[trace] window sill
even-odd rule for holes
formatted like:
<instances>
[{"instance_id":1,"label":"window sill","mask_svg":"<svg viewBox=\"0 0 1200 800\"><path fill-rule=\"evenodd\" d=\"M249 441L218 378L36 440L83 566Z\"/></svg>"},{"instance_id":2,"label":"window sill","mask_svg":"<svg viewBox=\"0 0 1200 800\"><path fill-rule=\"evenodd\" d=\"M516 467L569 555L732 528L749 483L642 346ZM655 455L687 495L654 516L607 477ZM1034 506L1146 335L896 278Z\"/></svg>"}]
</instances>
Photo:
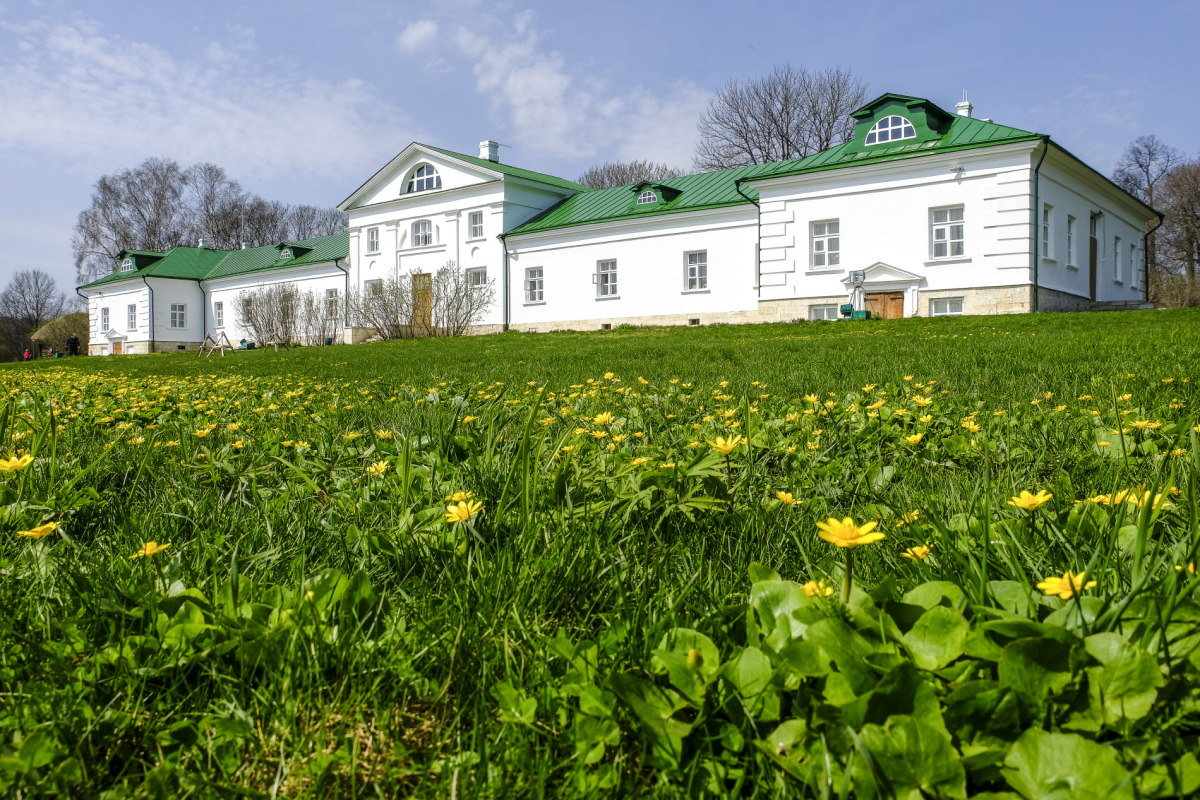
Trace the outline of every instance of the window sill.
<instances>
[{"instance_id":1,"label":"window sill","mask_svg":"<svg viewBox=\"0 0 1200 800\"><path fill-rule=\"evenodd\" d=\"M484 236L479 236L475 237L469 237L465 239L465 243L472 243L485 241L486 237Z\"/></svg>"},{"instance_id":2,"label":"window sill","mask_svg":"<svg viewBox=\"0 0 1200 800\"><path fill-rule=\"evenodd\" d=\"M412 246L406 248L402 248L398 251L404 253L444 250L446 246L444 244L432 244L428 245Z\"/></svg>"},{"instance_id":3,"label":"window sill","mask_svg":"<svg viewBox=\"0 0 1200 800\"><path fill-rule=\"evenodd\" d=\"M805 271L805 275L837 274L843 273L843 269L840 267L822 268L811 268Z\"/></svg>"},{"instance_id":4,"label":"window sill","mask_svg":"<svg viewBox=\"0 0 1200 800\"><path fill-rule=\"evenodd\" d=\"M1043 256L1041 259L1041 263L1046 264L1050 264L1055 265L1058 263L1057 259L1052 258Z\"/></svg>"},{"instance_id":5,"label":"window sill","mask_svg":"<svg viewBox=\"0 0 1200 800\"><path fill-rule=\"evenodd\" d=\"M949 264L971 263L974 260L970 257L955 257L951 258L947 258L931 259L923 262L924 266L935 266Z\"/></svg>"},{"instance_id":6,"label":"window sill","mask_svg":"<svg viewBox=\"0 0 1200 800\"><path fill-rule=\"evenodd\" d=\"M1114 285L1124 285L1124 281L1116 279L1112 281Z\"/></svg>"},{"instance_id":7,"label":"window sill","mask_svg":"<svg viewBox=\"0 0 1200 800\"><path fill-rule=\"evenodd\" d=\"M381 250L376 250L374 251L368 251L363 254L364 257L377 256L381 255Z\"/></svg>"},{"instance_id":8,"label":"window sill","mask_svg":"<svg viewBox=\"0 0 1200 800\"><path fill-rule=\"evenodd\" d=\"M533 306L541 306L546 304L546 301L536 301L526 302L522 305L526 307Z\"/></svg>"},{"instance_id":9,"label":"window sill","mask_svg":"<svg viewBox=\"0 0 1200 800\"><path fill-rule=\"evenodd\" d=\"M596 302L617 300L621 299L619 295L608 295L606 296L599 296L595 298Z\"/></svg>"},{"instance_id":10,"label":"window sill","mask_svg":"<svg viewBox=\"0 0 1200 800\"><path fill-rule=\"evenodd\" d=\"M680 294L685 295L710 294L711 290L706 288L707 289L700 289L682 290Z\"/></svg>"},{"instance_id":11,"label":"window sill","mask_svg":"<svg viewBox=\"0 0 1200 800\"><path fill-rule=\"evenodd\" d=\"M1079 266L1070 264L1065 265L1066 269L1071 271L1078 272L1079 270Z\"/></svg>"}]
</instances>

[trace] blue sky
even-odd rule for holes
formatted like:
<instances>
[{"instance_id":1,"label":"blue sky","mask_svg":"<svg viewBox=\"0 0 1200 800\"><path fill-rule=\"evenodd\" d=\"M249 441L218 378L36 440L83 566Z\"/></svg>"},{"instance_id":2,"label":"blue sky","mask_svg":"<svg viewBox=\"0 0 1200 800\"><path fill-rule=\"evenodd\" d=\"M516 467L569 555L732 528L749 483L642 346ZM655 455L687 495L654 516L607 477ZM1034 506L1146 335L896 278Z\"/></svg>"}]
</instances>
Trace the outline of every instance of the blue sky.
<instances>
[{"instance_id":1,"label":"blue sky","mask_svg":"<svg viewBox=\"0 0 1200 800\"><path fill-rule=\"evenodd\" d=\"M1193 157L1200 156L1198 92L1200 5L1190 2L1054 2L962 3L952 6L891 2L482 2L472 0L296 2L0 2L0 286L19 268L46 269L65 287L73 283L70 244L72 226L98 176L154 156L220 163L248 189L274 199L334 206L413 139L474 154L481 138L501 140L503 161L572 178L594 163L616 158L647 158L689 167L697 119L714 91L730 79L758 76L783 61L815 69L839 65L859 74L875 94L890 91L927 97L949 109L967 87L977 116L1047 134L1106 175L1131 139L1151 132Z\"/></svg>"}]
</instances>

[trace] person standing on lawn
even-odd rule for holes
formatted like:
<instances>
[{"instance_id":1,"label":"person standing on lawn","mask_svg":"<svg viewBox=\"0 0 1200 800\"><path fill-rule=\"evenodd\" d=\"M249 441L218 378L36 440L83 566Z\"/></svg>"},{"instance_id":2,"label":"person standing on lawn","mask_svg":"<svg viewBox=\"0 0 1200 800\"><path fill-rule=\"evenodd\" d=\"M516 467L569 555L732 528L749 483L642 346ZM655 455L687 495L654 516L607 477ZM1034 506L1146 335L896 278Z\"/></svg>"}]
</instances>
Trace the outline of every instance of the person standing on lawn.
<instances>
[{"instance_id":1,"label":"person standing on lawn","mask_svg":"<svg viewBox=\"0 0 1200 800\"><path fill-rule=\"evenodd\" d=\"M79 354L80 340L76 333L71 333L66 342L67 355L71 356L75 356Z\"/></svg>"}]
</instances>

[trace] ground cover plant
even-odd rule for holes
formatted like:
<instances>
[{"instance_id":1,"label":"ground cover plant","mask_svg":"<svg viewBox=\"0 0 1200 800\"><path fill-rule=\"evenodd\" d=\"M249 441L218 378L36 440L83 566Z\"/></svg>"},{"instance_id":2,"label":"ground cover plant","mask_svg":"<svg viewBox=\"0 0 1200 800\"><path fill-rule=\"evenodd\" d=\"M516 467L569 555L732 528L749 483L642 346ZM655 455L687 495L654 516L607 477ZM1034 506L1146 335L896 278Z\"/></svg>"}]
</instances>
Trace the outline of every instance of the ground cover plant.
<instances>
[{"instance_id":1,"label":"ground cover plant","mask_svg":"<svg viewBox=\"0 0 1200 800\"><path fill-rule=\"evenodd\" d=\"M1181 797L1200 791L1200 637L1197 592L1200 314L1177 311L723 327L527 335L242 353L199 361L189 354L53 361L0 368L0 787L8 796L205 797Z\"/></svg>"}]
</instances>

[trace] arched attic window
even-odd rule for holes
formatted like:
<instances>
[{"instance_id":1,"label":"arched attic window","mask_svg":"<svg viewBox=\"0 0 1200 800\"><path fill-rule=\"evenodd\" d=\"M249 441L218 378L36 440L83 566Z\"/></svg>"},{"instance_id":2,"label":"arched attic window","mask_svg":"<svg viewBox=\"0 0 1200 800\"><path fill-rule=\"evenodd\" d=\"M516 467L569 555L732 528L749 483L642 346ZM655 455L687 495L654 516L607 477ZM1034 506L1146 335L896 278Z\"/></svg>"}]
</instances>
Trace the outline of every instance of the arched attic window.
<instances>
[{"instance_id":1,"label":"arched attic window","mask_svg":"<svg viewBox=\"0 0 1200 800\"><path fill-rule=\"evenodd\" d=\"M442 184L440 176L432 165L422 164L413 171L407 184L406 192L411 193L442 188Z\"/></svg>"},{"instance_id":2,"label":"arched attic window","mask_svg":"<svg viewBox=\"0 0 1200 800\"><path fill-rule=\"evenodd\" d=\"M647 190L640 193L637 200L637 205L646 204L651 204L658 201L658 195L653 191Z\"/></svg>"},{"instance_id":3,"label":"arched attic window","mask_svg":"<svg viewBox=\"0 0 1200 800\"><path fill-rule=\"evenodd\" d=\"M916 137L915 126L907 119L898 115L890 115L879 120L871 127L866 136L865 145L872 145Z\"/></svg>"}]
</instances>

